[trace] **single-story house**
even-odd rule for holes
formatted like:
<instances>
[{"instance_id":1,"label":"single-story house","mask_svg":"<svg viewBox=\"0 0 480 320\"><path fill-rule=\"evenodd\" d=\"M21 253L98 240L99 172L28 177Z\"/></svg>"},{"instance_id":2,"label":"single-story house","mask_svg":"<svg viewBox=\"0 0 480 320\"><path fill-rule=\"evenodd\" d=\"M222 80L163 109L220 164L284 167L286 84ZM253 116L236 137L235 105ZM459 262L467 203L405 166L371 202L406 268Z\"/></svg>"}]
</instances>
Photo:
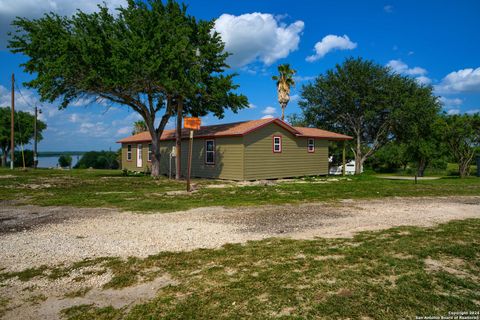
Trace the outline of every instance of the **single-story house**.
<instances>
[{"instance_id":1,"label":"single-story house","mask_svg":"<svg viewBox=\"0 0 480 320\"><path fill-rule=\"evenodd\" d=\"M329 141L338 140L343 141L353 139L349 136L314 128L294 127L277 118L255 120L217 125L203 126L194 133L191 177L214 178L234 180L246 180L269 179L316 175L327 175L329 166L328 153ZM151 163L151 135L147 131L117 141L122 144L122 168L133 171L147 171ZM175 162L174 153L175 139L175 130L165 130L160 139L161 158L160 163L161 173L166 175L175 174ZM187 169L189 129L182 129L182 142L181 159L182 175L185 175Z\"/></svg>"}]
</instances>

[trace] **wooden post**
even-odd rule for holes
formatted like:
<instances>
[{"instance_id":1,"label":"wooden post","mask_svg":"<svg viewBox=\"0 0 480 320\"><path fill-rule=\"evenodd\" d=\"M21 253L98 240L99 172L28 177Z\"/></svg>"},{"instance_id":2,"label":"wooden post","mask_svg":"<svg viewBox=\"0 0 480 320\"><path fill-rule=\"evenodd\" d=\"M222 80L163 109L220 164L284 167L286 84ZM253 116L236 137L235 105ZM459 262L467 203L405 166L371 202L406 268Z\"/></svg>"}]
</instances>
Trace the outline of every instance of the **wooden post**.
<instances>
[{"instance_id":1,"label":"wooden post","mask_svg":"<svg viewBox=\"0 0 480 320\"><path fill-rule=\"evenodd\" d=\"M193 130L190 130L189 148L187 170L187 192L190 192L191 190L191 181L190 183L191 175L192 158L193 146Z\"/></svg>"},{"instance_id":2,"label":"wooden post","mask_svg":"<svg viewBox=\"0 0 480 320\"><path fill-rule=\"evenodd\" d=\"M34 161L33 165L34 169L36 169L38 164L37 145L37 139L38 141L37 132L37 127L38 109L36 104L35 106L35 111L34 130L34 152L33 150L34 156Z\"/></svg>"},{"instance_id":3,"label":"wooden post","mask_svg":"<svg viewBox=\"0 0 480 320\"><path fill-rule=\"evenodd\" d=\"M345 176L346 174L346 143L347 142L343 141L342 159L342 176Z\"/></svg>"},{"instance_id":4,"label":"wooden post","mask_svg":"<svg viewBox=\"0 0 480 320\"><path fill-rule=\"evenodd\" d=\"M15 81L14 74L13 72L11 80L12 84L11 95L11 147L10 145L11 156L10 167L13 171L14 165L14 151L15 147L14 138L14 118L15 100L14 96L15 94L14 85Z\"/></svg>"},{"instance_id":5,"label":"wooden post","mask_svg":"<svg viewBox=\"0 0 480 320\"><path fill-rule=\"evenodd\" d=\"M183 112L183 101L180 97L177 102L177 118L176 139L176 175L175 177L178 181L181 177L181 139Z\"/></svg>"}]
</instances>

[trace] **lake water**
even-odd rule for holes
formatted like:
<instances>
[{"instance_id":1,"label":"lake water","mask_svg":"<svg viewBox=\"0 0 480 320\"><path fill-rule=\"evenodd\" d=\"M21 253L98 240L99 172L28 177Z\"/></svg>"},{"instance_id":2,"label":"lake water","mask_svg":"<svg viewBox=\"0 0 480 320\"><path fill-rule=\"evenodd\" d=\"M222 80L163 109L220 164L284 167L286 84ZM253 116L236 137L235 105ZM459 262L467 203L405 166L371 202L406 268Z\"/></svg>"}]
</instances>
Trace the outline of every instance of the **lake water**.
<instances>
[{"instance_id":1,"label":"lake water","mask_svg":"<svg viewBox=\"0 0 480 320\"><path fill-rule=\"evenodd\" d=\"M39 157L38 160L38 167L41 168L45 168L56 167L58 163L58 160L59 156L50 156L46 157ZM73 155L72 158L72 167L76 165L81 156Z\"/></svg>"}]
</instances>

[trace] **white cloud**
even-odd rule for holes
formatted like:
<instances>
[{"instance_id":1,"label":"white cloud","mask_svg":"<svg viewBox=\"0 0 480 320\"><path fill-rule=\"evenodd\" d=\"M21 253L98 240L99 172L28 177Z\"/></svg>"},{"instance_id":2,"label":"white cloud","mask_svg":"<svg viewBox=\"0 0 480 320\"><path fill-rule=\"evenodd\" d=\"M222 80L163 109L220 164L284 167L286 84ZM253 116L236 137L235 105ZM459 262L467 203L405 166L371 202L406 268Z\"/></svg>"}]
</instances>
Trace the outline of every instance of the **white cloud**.
<instances>
[{"instance_id":1,"label":"white cloud","mask_svg":"<svg viewBox=\"0 0 480 320\"><path fill-rule=\"evenodd\" d=\"M392 13L394 8L393 5L385 5L384 8L383 8L386 13Z\"/></svg>"},{"instance_id":2,"label":"white cloud","mask_svg":"<svg viewBox=\"0 0 480 320\"><path fill-rule=\"evenodd\" d=\"M251 102L248 106L248 109L254 109L258 107L252 103Z\"/></svg>"},{"instance_id":3,"label":"white cloud","mask_svg":"<svg viewBox=\"0 0 480 320\"><path fill-rule=\"evenodd\" d=\"M407 54L410 56L414 54L414 51L409 51Z\"/></svg>"},{"instance_id":4,"label":"white cloud","mask_svg":"<svg viewBox=\"0 0 480 320\"><path fill-rule=\"evenodd\" d=\"M447 108L457 107L463 104L463 100L459 98L447 98L442 96L441 98L440 96L440 102Z\"/></svg>"},{"instance_id":5,"label":"white cloud","mask_svg":"<svg viewBox=\"0 0 480 320\"><path fill-rule=\"evenodd\" d=\"M275 108L271 106L267 106L262 112L263 114L268 115L272 115L276 113L276 109Z\"/></svg>"},{"instance_id":6,"label":"white cloud","mask_svg":"<svg viewBox=\"0 0 480 320\"><path fill-rule=\"evenodd\" d=\"M424 85L428 85L432 83L432 80L425 75L428 73L426 69L416 66L417 67L410 68L407 64L400 60L391 60L385 65L388 67L394 72L401 74L415 77L415 80L420 84Z\"/></svg>"},{"instance_id":7,"label":"white cloud","mask_svg":"<svg viewBox=\"0 0 480 320\"><path fill-rule=\"evenodd\" d=\"M300 98L301 97L297 94L292 95L290 96L290 100L291 102L295 102L299 100Z\"/></svg>"},{"instance_id":8,"label":"white cloud","mask_svg":"<svg viewBox=\"0 0 480 320\"><path fill-rule=\"evenodd\" d=\"M404 74L408 75L417 76L425 75L427 72L424 68L418 67L409 68L407 64L400 60L391 60L387 63L387 67L389 67L395 72L400 74Z\"/></svg>"},{"instance_id":9,"label":"white cloud","mask_svg":"<svg viewBox=\"0 0 480 320\"><path fill-rule=\"evenodd\" d=\"M124 126L126 127L121 127L121 128L117 130L117 135L119 136L123 135L127 135L131 133L132 129L132 127L130 126Z\"/></svg>"},{"instance_id":10,"label":"white cloud","mask_svg":"<svg viewBox=\"0 0 480 320\"><path fill-rule=\"evenodd\" d=\"M261 118L262 119L270 119L275 117L272 115L266 115Z\"/></svg>"},{"instance_id":11,"label":"white cloud","mask_svg":"<svg viewBox=\"0 0 480 320\"><path fill-rule=\"evenodd\" d=\"M420 84L424 85L428 85L431 84L432 80L429 78L425 76L420 76L416 78L416 81Z\"/></svg>"},{"instance_id":12,"label":"white cloud","mask_svg":"<svg viewBox=\"0 0 480 320\"><path fill-rule=\"evenodd\" d=\"M315 79L317 77L313 76L294 76L293 78L296 83L306 81L310 81Z\"/></svg>"},{"instance_id":13,"label":"white cloud","mask_svg":"<svg viewBox=\"0 0 480 320\"><path fill-rule=\"evenodd\" d=\"M312 62L322 58L331 51L336 50L351 50L357 48L357 43L352 42L346 34L343 37L335 35L326 35L321 41L316 43L314 48L315 54L306 58L307 62Z\"/></svg>"},{"instance_id":14,"label":"white cloud","mask_svg":"<svg viewBox=\"0 0 480 320\"><path fill-rule=\"evenodd\" d=\"M450 115L455 115L460 113L460 109L451 109L447 111L447 114Z\"/></svg>"},{"instance_id":15,"label":"white cloud","mask_svg":"<svg viewBox=\"0 0 480 320\"><path fill-rule=\"evenodd\" d=\"M452 72L443 78L439 85L435 86L437 91L443 93L473 92L480 92L480 67L475 69L471 68L464 69L457 71Z\"/></svg>"},{"instance_id":16,"label":"white cloud","mask_svg":"<svg viewBox=\"0 0 480 320\"><path fill-rule=\"evenodd\" d=\"M80 1L58 0L44 0L40 1L36 0L0 0L0 49L4 49L8 38L7 33L12 30L10 24L16 16L31 18L40 18L44 13L53 12L63 15L72 15L79 9L85 12L92 12L98 9L97 5L105 3L109 9L114 9L126 5L126 0L88 0Z\"/></svg>"},{"instance_id":17,"label":"white cloud","mask_svg":"<svg viewBox=\"0 0 480 320\"><path fill-rule=\"evenodd\" d=\"M287 57L291 52L297 50L300 40L300 36L304 27L304 22L299 20L289 25L283 23L279 23L279 19L271 14L261 13L255 12L236 16L228 14L221 15L215 22L215 30L221 35L222 39L225 43L225 51L232 53L226 62L233 67L241 67L258 60L269 66L279 59Z\"/></svg>"},{"instance_id":18,"label":"white cloud","mask_svg":"<svg viewBox=\"0 0 480 320\"><path fill-rule=\"evenodd\" d=\"M480 108L478 109L473 109L466 111L467 114L471 114L480 113Z\"/></svg>"}]
</instances>

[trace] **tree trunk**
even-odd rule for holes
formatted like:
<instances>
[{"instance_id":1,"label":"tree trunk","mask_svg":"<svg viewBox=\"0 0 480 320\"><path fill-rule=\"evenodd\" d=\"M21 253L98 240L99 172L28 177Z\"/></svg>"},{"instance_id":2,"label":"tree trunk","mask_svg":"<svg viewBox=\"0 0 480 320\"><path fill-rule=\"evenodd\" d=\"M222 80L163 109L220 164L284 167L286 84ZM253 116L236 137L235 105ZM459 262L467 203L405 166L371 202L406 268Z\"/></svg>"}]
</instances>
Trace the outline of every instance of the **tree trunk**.
<instances>
[{"instance_id":1,"label":"tree trunk","mask_svg":"<svg viewBox=\"0 0 480 320\"><path fill-rule=\"evenodd\" d=\"M427 163L425 159L420 159L418 162L417 173L418 177L423 177L426 167Z\"/></svg>"},{"instance_id":2,"label":"tree trunk","mask_svg":"<svg viewBox=\"0 0 480 320\"><path fill-rule=\"evenodd\" d=\"M181 177L181 139L183 112L183 102L182 98L179 98L177 102L177 115L176 136L176 175L175 177L178 181Z\"/></svg>"},{"instance_id":3,"label":"tree trunk","mask_svg":"<svg viewBox=\"0 0 480 320\"><path fill-rule=\"evenodd\" d=\"M361 142L360 135L357 135L356 142L355 161L355 174L357 175L362 173L363 159L363 157L361 147Z\"/></svg>"},{"instance_id":4,"label":"tree trunk","mask_svg":"<svg viewBox=\"0 0 480 320\"><path fill-rule=\"evenodd\" d=\"M459 172L460 178L464 178L469 175L470 168L470 164L467 162L462 162L464 161L460 162L459 163Z\"/></svg>"},{"instance_id":5,"label":"tree trunk","mask_svg":"<svg viewBox=\"0 0 480 320\"><path fill-rule=\"evenodd\" d=\"M284 121L285 111L286 105L282 104L281 106L282 112L281 116L281 120Z\"/></svg>"},{"instance_id":6,"label":"tree trunk","mask_svg":"<svg viewBox=\"0 0 480 320\"><path fill-rule=\"evenodd\" d=\"M7 164L6 157L7 153L5 149L2 149L1 165L1 167L5 167Z\"/></svg>"},{"instance_id":7,"label":"tree trunk","mask_svg":"<svg viewBox=\"0 0 480 320\"><path fill-rule=\"evenodd\" d=\"M151 171L151 175L152 177L156 177L160 176L160 159L161 159L159 138L161 138L155 132L152 136L152 140L151 144L152 148Z\"/></svg>"}]
</instances>

